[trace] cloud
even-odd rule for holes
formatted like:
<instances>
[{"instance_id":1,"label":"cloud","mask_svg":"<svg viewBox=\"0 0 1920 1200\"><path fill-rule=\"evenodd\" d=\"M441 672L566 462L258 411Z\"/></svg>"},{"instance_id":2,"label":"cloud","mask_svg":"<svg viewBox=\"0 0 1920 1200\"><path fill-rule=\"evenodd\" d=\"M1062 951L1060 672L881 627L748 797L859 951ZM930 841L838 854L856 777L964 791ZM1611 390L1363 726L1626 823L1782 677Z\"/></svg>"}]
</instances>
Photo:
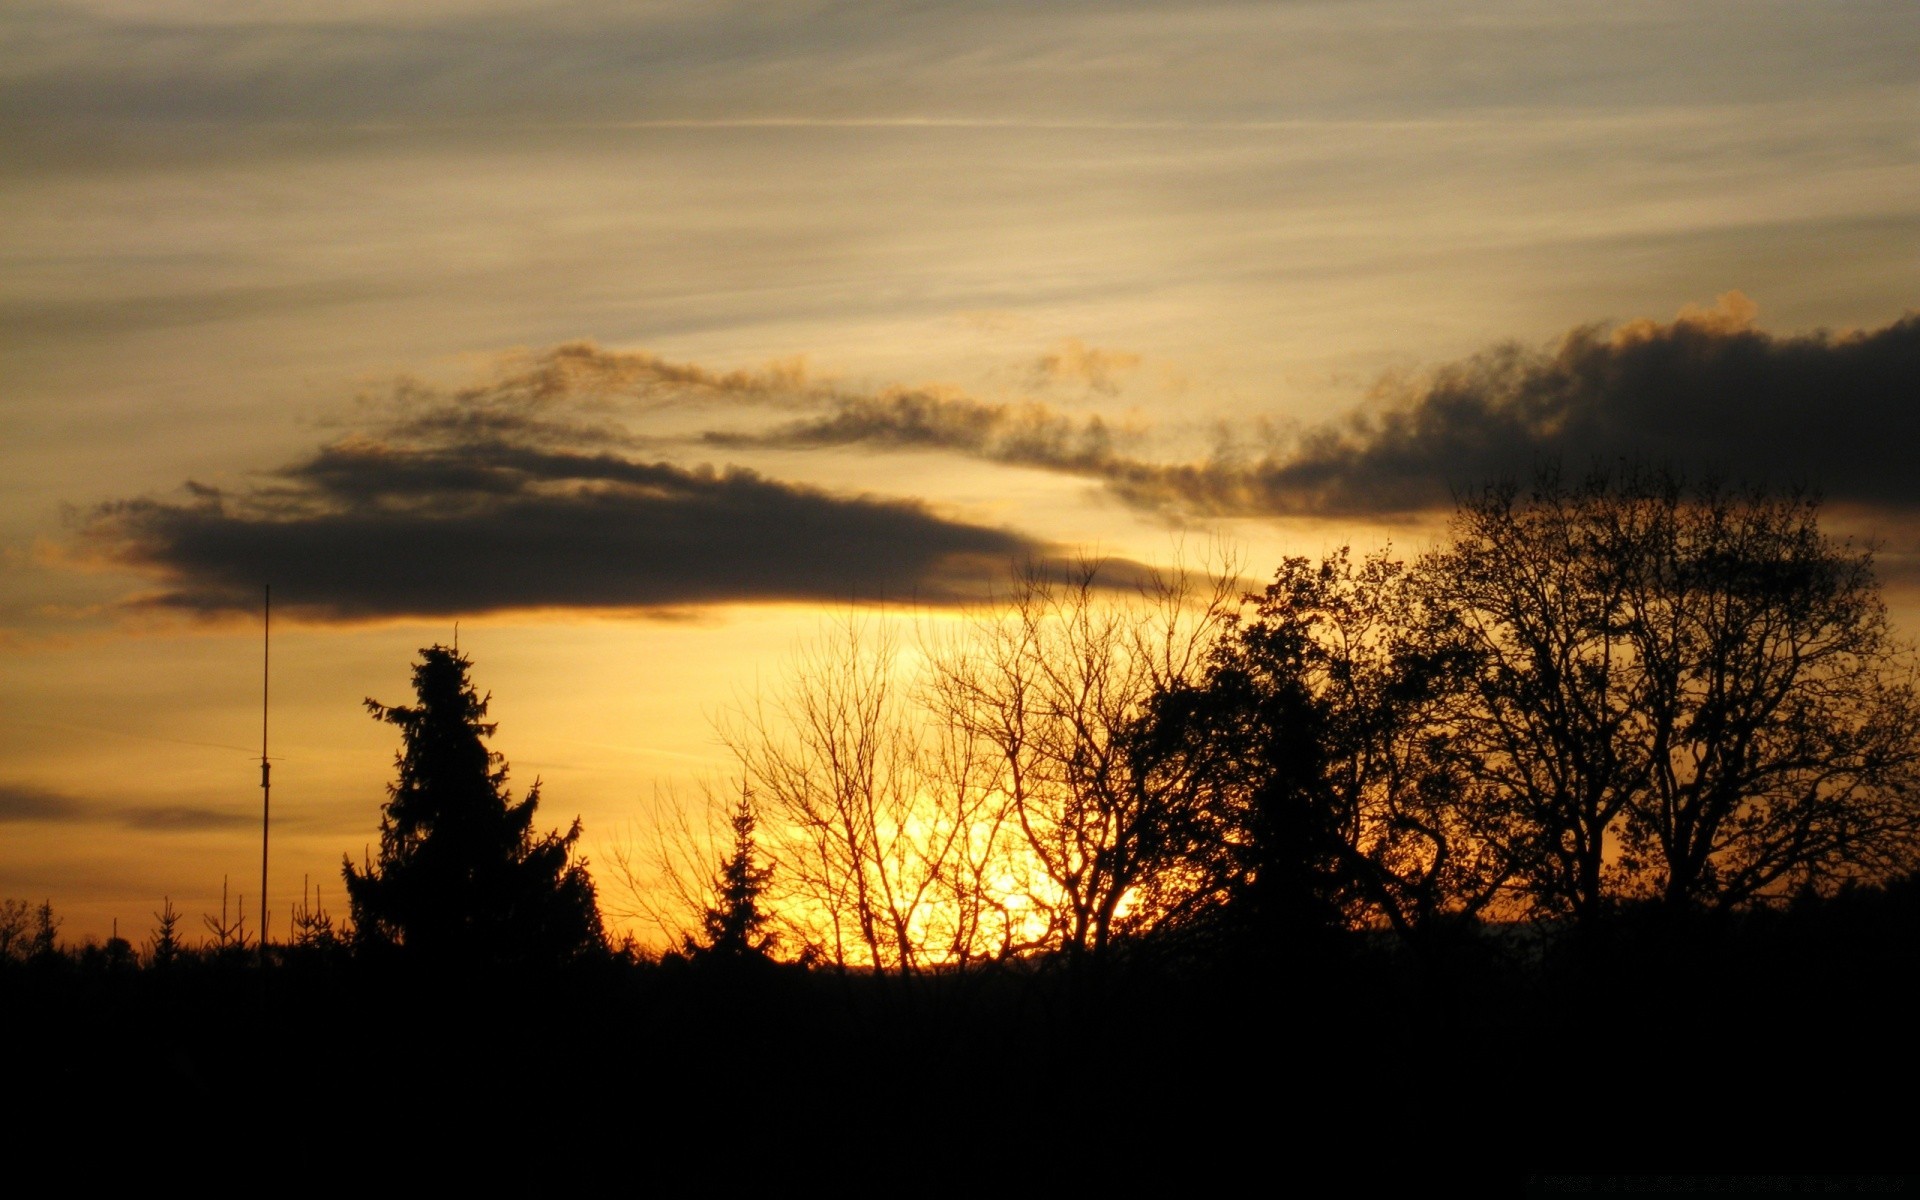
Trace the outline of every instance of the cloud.
<instances>
[{"instance_id":1,"label":"cloud","mask_svg":"<svg viewBox=\"0 0 1920 1200\"><path fill-rule=\"evenodd\" d=\"M574 341L539 351L504 355L487 379L449 392L406 378L389 389L362 396L356 421L372 420L386 436L446 443L483 443L498 441L540 445L637 444L622 422L627 417L676 407L717 405L794 406L826 392L825 386L810 379L802 360L777 361L758 370L718 371L640 351L608 351L589 341Z\"/></svg>"},{"instance_id":2,"label":"cloud","mask_svg":"<svg viewBox=\"0 0 1920 1200\"><path fill-rule=\"evenodd\" d=\"M1096 414L1077 419L1039 401L1009 403L979 400L947 388L890 388L874 394L839 393L817 397L826 410L817 415L794 419L757 434L709 430L702 438L711 444L804 447L855 445L892 449L934 449L951 451L999 463L1098 476L1106 473L1117 460L1115 441L1129 439L1134 432L1129 426L1116 430Z\"/></svg>"},{"instance_id":3,"label":"cloud","mask_svg":"<svg viewBox=\"0 0 1920 1200\"><path fill-rule=\"evenodd\" d=\"M70 821L80 818L86 811L85 806L73 798L48 790L29 785L0 781L0 823L31 821Z\"/></svg>"},{"instance_id":4,"label":"cloud","mask_svg":"<svg viewBox=\"0 0 1920 1200\"><path fill-rule=\"evenodd\" d=\"M0 781L0 823L117 824L134 830L168 832L190 832L253 827L258 819L251 814L183 805L114 807L91 802L32 785Z\"/></svg>"},{"instance_id":5,"label":"cloud","mask_svg":"<svg viewBox=\"0 0 1920 1200\"><path fill-rule=\"evenodd\" d=\"M1491 5L1465 20L1432 20L1387 6L1114 3L981 4L963 0L898 5L624 4L593 0L556 3L292 4L24 0L1 8L0 106L27 124L94 118L207 121L421 122L574 120L791 121L863 120L1247 123L1286 117L1497 109L1552 101L1578 108L1625 101L1648 107L1809 96L1869 79L1905 80L1911 45L1876 7L1804 12L1778 5L1730 35L1718 13Z\"/></svg>"},{"instance_id":6,"label":"cloud","mask_svg":"<svg viewBox=\"0 0 1920 1200\"><path fill-rule=\"evenodd\" d=\"M1753 302L1733 291L1709 309L1689 307L1668 324L1647 320L1576 328L1547 350L1504 344L1414 379L1382 381L1369 403L1281 440L1262 432L1257 453L1224 450L1199 462L1162 461L1136 453L1150 432L1134 425L1116 433L1096 416L1077 419L1043 403L1000 404L929 389L816 398L827 410L754 435L708 434L715 442L945 449L992 461L1087 477L1135 507L1187 516L1390 515L1446 508L1458 491L1555 461L1576 465L1626 456L1746 481L1812 485L1834 501L1903 509L1920 506L1920 473L1913 470L1912 447L1920 444L1920 407L1911 400L1920 371L1920 313L1869 331L1776 336L1755 328Z\"/></svg>"},{"instance_id":7,"label":"cloud","mask_svg":"<svg viewBox=\"0 0 1920 1200\"><path fill-rule=\"evenodd\" d=\"M1549 351L1505 345L1433 371L1418 383L1382 388L1382 398L1338 421L1307 430L1290 450L1249 465L1211 464L1115 481L1141 499L1221 511L1388 513L1446 506L1454 490L1529 471L1547 459L1574 465L1623 457L1651 459L1746 481L1811 484L1832 500L1906 509L1920 505L1920 474L1913 470L1912 447L1920 442L1920 407L1913 403L1914 380L1920 379L1920 314L1911 314L1878 330L1779 337L1754 327L1755 306L1742 295L1728 292L1712 310L1688 309L1668 324L1639 319L1612 329L1591 325L1573 330Z\"/></svg>"},{"instance_id":8,"label":"cloud","mask_svg":"<svg viewBox=\"0 0 1920 1200\"><path fill-rule=\"evenodd\" d=\"M206 614L253 609L262 583L273 583L276 601L308 619L339 621L545 608L655 609L738 601L839 601L893 598L943 604L973 597L1018 558L1046 559L1047 547L1015 532L947 519L917 500L840 494L775 480L743 468L686 467L587 448L597 437L578 421L577 387L487 389L478 399L402 404L376 434L348 434L238 493L190 483L181 497L103 503L79 519L74 551L83 560L131 569L162 581L159 589L129 602L136 607Z\"/></svg>"},{"instance_id":9,"label":"cloud","mask_svg":"<svg viewBox=\"0 0 1920 1200\"><path fill-rule=\"evenodd\" d=\"M1033 387L1046 387L1062 383L1078 383L1093 391L1108 395L1118 394L1121 377L1138 367L1142 359L1136 354L1087 346L1079 340L1070 337L1036 360L1030 374Z\"/></svg>"},{"instance_id":10,"label":"cloud","mask_svg":"<svg viewBox=\"0 0 1920 1200\"><path fill-rule=\"evenodd\" d=\"M392 296L399 291L391 285L331 281L296 284L208 287L107 297L34 296L0 298L0 337L23 344L58 336L96 339L131 332L257 318L268 312L307 312Z\"/></svg>"},{"instance_id":11,"label":"cloud","mask_svg":"<svg viewBox=\"0 0 1920 1200\"><path fill-rule=\"evenodd\" d=\"M234 812L179 805L134 807L119 810L113 815L118 822L134 830L160 832L195 832L232 829L258 829L258 818L253 812Z\"/></svg>"},{"instance_id":12,"label":"cloud","mask_svg":"<svg viewBox=\"0 0 1920 1200\"><path fill-rule=\"evenodd\" d=\"M1920 314L1868 331L1777 336L1756 328L1751 302L1730 292L1713 309L1687 309L1671 321L1582 326L1542 350L1505 344L1407 380L1387 380L1354 411L1244 453L1226 449L1200 461L1162 461L1142 452L1153 431L1032 401L991 401L936 386L861 392L810 378L798 362L733 373L578 342L510 359L485 382L449 392L407 382L360 412L367 430L350 432L240 492L189 484L184 496L103 503L80 518L74 544L80 557L145 573L161 586L131 603L143 608L209 614L253 608L262 582L308 619L343 621L547 608L664 610L715 603L913 598L938 605L975 597L1015 559L1057 560L1055 549L1022 534L945 517L917 499L844 494L777 480L744 468L686 467L656 456L671 446L937 450L1088 479L1132 506L1173 516L1379 516L1444 510L1458 491L1555 461L1572 466L1630 456L1744 481L1813 485L1833 501L1882 510L1920 507L1910 448L1919 442ZM1094 384L1104 371L1078 343L1049 370ZM723 413L799 412L757 429L715 429Z\"/></svg>"}]
</instances>

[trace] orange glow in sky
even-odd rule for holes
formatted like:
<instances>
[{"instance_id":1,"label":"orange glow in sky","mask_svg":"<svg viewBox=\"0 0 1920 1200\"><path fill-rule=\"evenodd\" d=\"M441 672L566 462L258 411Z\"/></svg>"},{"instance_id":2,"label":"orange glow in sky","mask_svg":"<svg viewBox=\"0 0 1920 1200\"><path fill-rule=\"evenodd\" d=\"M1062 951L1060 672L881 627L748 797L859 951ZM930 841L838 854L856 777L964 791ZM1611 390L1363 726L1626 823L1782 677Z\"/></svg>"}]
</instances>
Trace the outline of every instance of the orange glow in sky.
<instances>
[{"instance_id":1,"label":"orange glow in sky","mask_svg":"<svg viewBox=\"0 0 1920 1200\"><path fill-rule=\"evenodd\" d=\"M1450 490L1546 456L1646 452L1825 488L1837 529L1880 541L1882 573L1903 606L1919 542L1910 472L1920 224L1920 15L1899 5L1523 3L994 8L939 2L913 15L460 0L411 7L70 0L7 15L0 94L0 896L52 902L68 939L144 933L166 896L189 918L217 909L223 877L258 911L259 586L274 586L272 927L281 937L303 876L341 908L340 863L373 842L396 743L362 701L405 702L415 651L460 634L519 790L539 778L548 826L581 816L596 864L644 823L654 794L693 795L732 766L714 725L778 678L789 653L849 602L934 621L995 592L1012 562L1102 555L1127 571L1214 536L1237 546L1256 580L1284 555L1386 541L1415 554L1443 529Z\"/></svg>"}]
</instances>

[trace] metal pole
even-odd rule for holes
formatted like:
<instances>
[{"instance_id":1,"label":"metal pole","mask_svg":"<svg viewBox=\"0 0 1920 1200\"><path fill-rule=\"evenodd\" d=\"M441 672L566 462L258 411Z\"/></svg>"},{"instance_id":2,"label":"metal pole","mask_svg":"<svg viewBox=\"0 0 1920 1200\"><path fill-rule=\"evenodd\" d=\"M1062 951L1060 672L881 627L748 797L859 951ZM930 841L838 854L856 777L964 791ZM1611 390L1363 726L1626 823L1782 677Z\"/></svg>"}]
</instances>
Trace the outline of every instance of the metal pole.
<instances>
[{"instance_id":1,"label":"metal pole","mask_svg":"<svg viewBox=\"0 0 1920 1200\"><path fill-rule=\"evenodd\" d=\"M268 850L270 815L270 765L268 757L268 688L270 664L270 585L264 585L263 624L263 675L261 781L263 797L262 852L261 868L259 952L262 968L267 964L267 922Z\"/></svg>"}]
</instances>

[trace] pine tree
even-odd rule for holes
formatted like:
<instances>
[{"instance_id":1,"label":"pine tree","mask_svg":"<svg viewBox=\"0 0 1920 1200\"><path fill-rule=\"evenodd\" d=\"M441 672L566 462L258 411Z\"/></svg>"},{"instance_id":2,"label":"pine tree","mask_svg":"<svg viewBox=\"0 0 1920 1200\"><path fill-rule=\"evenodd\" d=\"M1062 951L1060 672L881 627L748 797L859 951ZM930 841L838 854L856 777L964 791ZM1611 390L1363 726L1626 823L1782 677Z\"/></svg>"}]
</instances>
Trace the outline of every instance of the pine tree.
<instances>
[{"instance_id":1,"label":"pine tree","mask_svg":"<svg viewBox=\"0 0 1920 1200\"><path fill-rule=\"evenodd\" d=\"M164 971L171 968L184 952L184 947L178 930L180 915L174 908L169 897L164 897L162 910L153 914L157 923L148 943L148 962L155 969Z\"/></svg>"},{"instance_id":2,"label":"pine tree","mask_svg":"<svg viewBox=\"0 0 1920 1200\"><path fill-rule=\"evenodd\" d=\"M438 964L528 965L571 961L605 948L593 882L574 851L582 830L577 818L566 833L532 833L539 797L538 780L517 803L505 786L508 774L503 758L483 743L497 727L484 721L490 698L478 695L467 679L471 660L444 646L425 648L412 673L418 706L388 706L367 700L370 714L401 729L404 746L396 757L397 775L383 809L379 860L356 869L348 860L344 872L355 932L362 944L396 946L418 960Z\"/></svg>"},{"instance_id":3,"label":"pine tree","mask_svg":"<svg viewBox=\"0 0 1920 1200\"><path fill-rule=\"evenodd\" d=\"M64 922L55 916L49 899L33 910L34 927L29 946L29 957L35 960L45 962L54 960L59 954L57 935L57 927Z\"/></svg>"},{"instance_id":4,"label":"pine tree","mask_svg":"<svg viewBox=\"0 0 1920 1200\"><path fill-rule=\"evenodd\" d=\"M771 919L760 903L772 878L772 868L759 865L755 829L755 817L750 796L743 792L730 819L733 841L731 851L718 867L712 886L713 903L703 914L704 945L688 944L689 954L733 959L766 958L777 938L765 928Z\"/></svg>"}]
</instances>

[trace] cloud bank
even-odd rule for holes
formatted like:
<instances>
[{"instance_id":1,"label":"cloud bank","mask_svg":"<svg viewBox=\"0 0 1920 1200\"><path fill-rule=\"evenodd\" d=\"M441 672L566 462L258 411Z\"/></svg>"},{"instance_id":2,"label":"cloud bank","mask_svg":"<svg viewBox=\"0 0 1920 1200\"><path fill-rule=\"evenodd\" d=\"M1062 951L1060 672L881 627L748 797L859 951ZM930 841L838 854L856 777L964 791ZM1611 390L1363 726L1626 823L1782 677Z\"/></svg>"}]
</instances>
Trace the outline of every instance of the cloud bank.
<instances>
[{"instance_id":1,"label":"cloud bank","mask_svg":"<svg viewBox=\"0 0 1920 1200\"><path fill-rule=\"evenodd\" d=\"M1652 459L1746 481L1809 484L1833 500L1904 509L1920 506L1920 474L1912 469L1912 447L1920 443L1920 313L1875 330L1778 337L1753 327L1754 306L1738 293L1727 293L1713 310L1689 310L1666 325L1641 319L1621 326L1576 328L1547 352L1504 345L1434 372L1426 379L1344 419L1306 432L1290 453L1242 469L1210 468L1157 480L1167 500L1227 511L1396 512L1446 505L1453 490L1528 471L1545 459L1573 464L1624 457Z\"/></svg>"},{"instance_id":2,"label":"cloud bank","mask_svg":"<svg viewBox=\"0 0 1920 1200\"><path fill-rule=\"evenodd\" d=\"M132 602L138 607L206 614L255 609L262 583L272 582L277 603L310 620L344 621L533 609L666 609L725 602L912 600L940 605L972 598L1017 559L1046 560L1048 547L1016 532L944 518L919 500L842 494L775 480L744 468L687 467L627 455L624 429L593 423L593 389L638 362L649 384L670 373L644 356L606 356L564 348L501 382L450 398L406 389L377 432L348 434L240 492L189 483L183 497L126 499L99 505L78 518L76 544L81 558L154 576L162 586ZM673 385L753 389L756 380L693 375ZM618 375L618 389L630 402L634 380Z\"/></svg>"},{"instance_id":3,"label":"cloud bank","mask_svg":"<svg viewBox=\"0 0 1920 1200\"><path fill-rule=\"evenodd\" d=\"M686 467L656 456L664 449L863 447L877 452L932 451L1086 479L1136 509L1170 517L1383 517L1446 510L1460 491L1555 462L1572 467L1630 457L1747 482L1810 485L1830 500L1882 511L1920 508L1910 449L1920 442L1920 314L1865 331L1777 336L1754 327L1754 305L1732 292L1711 309L1688 309L1672 321L1583 326L1541 350L1505 344L1409 380L1383 382L1365 405L1252 453L1181 462L1151 457L1154 430L1032 400L993 401L934 386L861 391L809 378L798 363L734 373L577 343L514 359L487 382L448 393L406 382L378 400L370 432L349 433L240 492L190 484L184 497L103 503L79 519L76 543L91 561L132 569L161 581L137 606L203 614L254 609L262 582L308 619L343 621L549 608L666 610L714 603L907 599L939 605L978 598L1012 561L1057 562L1056 550L1031 536L945 517L917 498L845 494L778 480L742 467ZM1101 396L1132 357L1078 346L1035 369Z\"/></svg>"},{"instance_id":4,"label":"cloud bank","mask_svg":"<svg viewBox=\"0 0 1920 1200\"><path fill-rule=\"evenodd\" d=\"M825 411L752 435L708 434L722 444L942 449L987 460L1086 477L1135 507L1178 515L1224 517L1398 515L1449 507L1456 492L1505 476L1524 476L1547 460L1573 465L1624 458L1648 459L1746 481L1811 485L1833 500L1900 509L1920 507L1920 473L1912 469L1912 447L1920 444L1920 313L1868 331L1775 336L1753 326L1754 305L1730 292L1712 310L1689 309L1671 322L1577 327L1548 350L1502 345L1408 381L1382 383L1372 401L1257 454L1224 454L1196 462L1167 462L1122 450L1147 439L1137 426L1118 436L1096 416L1075 418L1038 402L999 404L920 389L821 398Z\"/></svg>"}]
</instances>

